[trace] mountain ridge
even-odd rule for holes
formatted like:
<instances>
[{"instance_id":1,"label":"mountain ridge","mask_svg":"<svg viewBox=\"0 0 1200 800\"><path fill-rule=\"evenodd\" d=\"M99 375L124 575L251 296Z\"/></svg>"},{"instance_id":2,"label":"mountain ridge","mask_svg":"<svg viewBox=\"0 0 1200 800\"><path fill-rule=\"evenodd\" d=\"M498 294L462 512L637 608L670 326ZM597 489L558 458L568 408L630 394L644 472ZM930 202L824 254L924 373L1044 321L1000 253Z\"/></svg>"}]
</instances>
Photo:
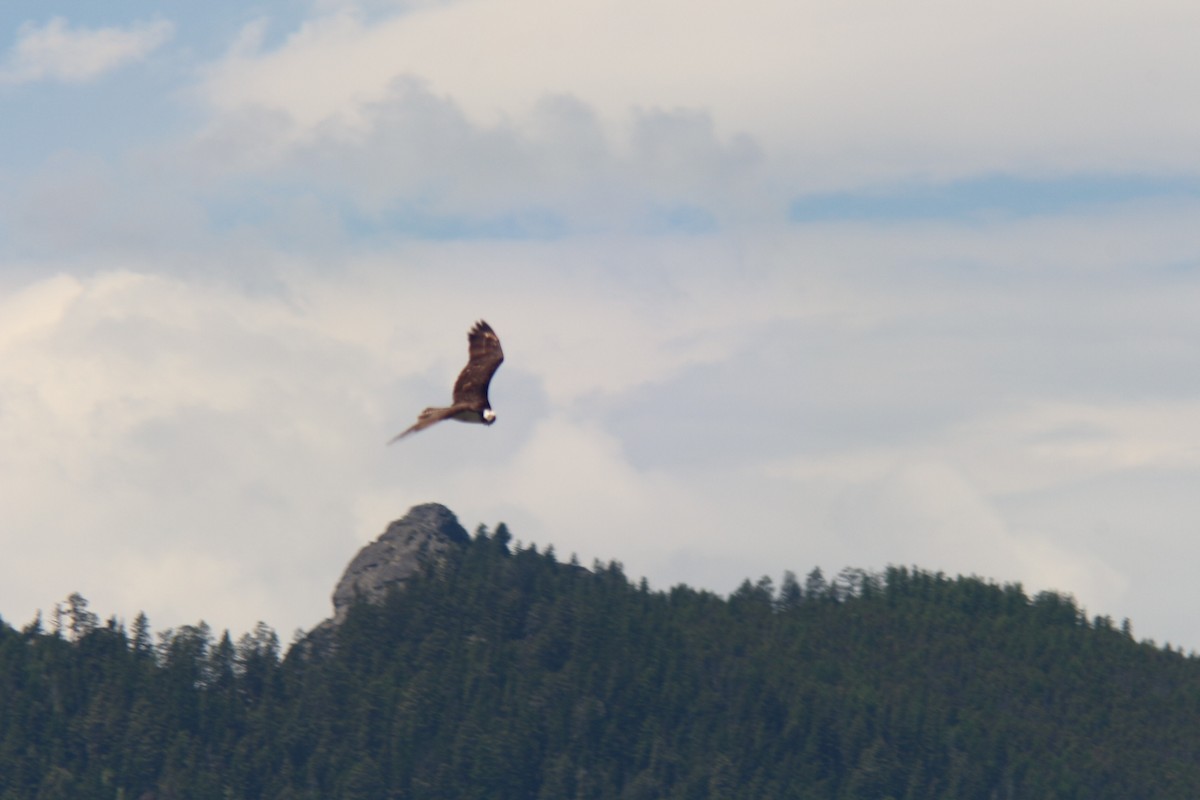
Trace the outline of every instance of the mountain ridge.
<instances>
[{"instance_id":1,"label":"mountain ridge","mask_svg":"<svg viewBox=\"0 0 1200 800\"><path fill-rule=\"evenodd\" d=\"M78 603L58 630L0 628L0 800L31 798L247 799L388 798L588 798L622 800L841 798L1192 798L1200 782L1200 660L1133 640L1129 628L1086 616L1070 597L1046 591L1029 598L1020 586L896 567L877 573L849 569L830 583L815 569L806 580L748 580L727 597L681 585L659 592L629 581L617 561L587 569L557 559L552 547L514 546L505 525L468 536L446 508L434 505L397 521L352 559L338 587L356 587L340 621L283 654L269 628L233 641L196 625L162 633L154 645L142 618L130 632L114 620L103 626Z\"/></svg>"}]
</instances>

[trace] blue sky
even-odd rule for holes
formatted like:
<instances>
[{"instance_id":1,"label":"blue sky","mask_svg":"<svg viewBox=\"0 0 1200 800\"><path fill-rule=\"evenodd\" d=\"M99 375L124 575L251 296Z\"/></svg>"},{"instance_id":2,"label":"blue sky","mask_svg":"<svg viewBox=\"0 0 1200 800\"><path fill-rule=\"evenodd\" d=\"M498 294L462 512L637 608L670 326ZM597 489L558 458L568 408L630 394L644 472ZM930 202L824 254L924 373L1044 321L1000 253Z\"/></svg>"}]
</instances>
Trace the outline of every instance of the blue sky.
<instances>
[{"instance_id":1,"label":"blue sky","mask_svg":"<svg viewBox=\"0 0 1200 800\"><path fill-rule=\"evenodd\" d=\"M590 559L617 559L661 589L679 581L727 592L747 576L907 564L1074 593L1091 613L1132 618L1136 635L1200 647L1193 576L1200 476L1200 159L1197 155L1200 12L1180 4L1026 2L985 9L936 4L562 0L324 1L170 9L137 3L6 3L0 17L0 437L0 616L16 625L78 590L103 614L147 613L158 628L198 621L245 632L260 618L287 634L329 614L328 593L353 552L417 502L445 502L468 527L507 521L517 537ZM492 389L499 422L489 429L447 424L388 448L382 444L450 391L470 324L482 316L500 332L508 357Z\"/></svg>"},{"instance_id":2,"label":"blue sky","mask_svg":"<svg viewBox=\"0 0 1200 800\"><path fill-rule=\"evenodd\" d=\"M1043 178L1000 175L970 177L947 183L912 182L905 185L875 187L835 193L819 193L795 199L790 208L790 218L797 223L842 220L906 222L923 219L984 222L996 218L1041 216L1085 212L1109 206L1151 201L1194 201L1200 198L1200 180L1187 176L1121 175L1089 174Z\"/></svg>"}]
</instances>

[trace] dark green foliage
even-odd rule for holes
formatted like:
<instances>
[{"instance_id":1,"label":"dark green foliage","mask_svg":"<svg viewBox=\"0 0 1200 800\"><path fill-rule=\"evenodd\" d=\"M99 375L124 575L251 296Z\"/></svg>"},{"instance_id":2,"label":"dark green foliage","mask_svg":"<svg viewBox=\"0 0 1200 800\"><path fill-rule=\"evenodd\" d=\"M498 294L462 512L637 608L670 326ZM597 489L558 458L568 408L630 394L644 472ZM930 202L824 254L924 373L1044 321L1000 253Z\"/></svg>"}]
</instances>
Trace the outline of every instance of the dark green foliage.
<instances>
[{"instance_id":1,"label":"dark green foliage","mask_svg":"<svg viewBox=\"0 0 1200 800\"><path fill-rule=\"evenodd\" d=\"M443 567L420 577L381 606L358 605L332 636L299 642L281 662L278 638L263 624L234 643L201 624L160 633L155 647L143 616L129 635L114 619L102 625L77 594L59 611L51 633L37 621L19 632L0 622L0 798L258 799L389 798L686 800L816 798L1193 798L1200 783L1200 661L1132 640L1128 626L1088 617L1070 598L901 568L877 574L845 569L831 582L814 569L802 584L789 571L776 589L772 580L747 581L727 599L680 585L663 593L629 582L616 561L587 570L557 561L552 549L516 548L503 525L491 536L483 529Z\"/></svg>"}]
</instances>

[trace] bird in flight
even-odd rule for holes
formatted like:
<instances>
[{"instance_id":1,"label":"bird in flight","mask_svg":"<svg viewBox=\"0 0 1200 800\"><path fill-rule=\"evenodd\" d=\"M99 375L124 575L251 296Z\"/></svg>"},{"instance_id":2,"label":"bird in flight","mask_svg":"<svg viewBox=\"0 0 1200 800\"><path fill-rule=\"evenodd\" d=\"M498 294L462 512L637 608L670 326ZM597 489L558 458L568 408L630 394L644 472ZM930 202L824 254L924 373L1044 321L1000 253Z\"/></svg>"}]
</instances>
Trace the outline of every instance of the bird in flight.
<instances>
[{"instance_id":1,"label":"bird in flight","mask_svg":"<svg viewBox=\"0 0 1200 800\"><path fill-rule=\"evenodd\" d=\"M410 434L447 419L492 425L497 417L491 409L488 398L488 388L492 377L502 362L504 357L498 337L490 326L480 319L468 333L469 361L460 373L454 385L452 405L445 407L430 407L421 412L416 423L390 440L390 444Z\"/></svg>"}]
</instances>

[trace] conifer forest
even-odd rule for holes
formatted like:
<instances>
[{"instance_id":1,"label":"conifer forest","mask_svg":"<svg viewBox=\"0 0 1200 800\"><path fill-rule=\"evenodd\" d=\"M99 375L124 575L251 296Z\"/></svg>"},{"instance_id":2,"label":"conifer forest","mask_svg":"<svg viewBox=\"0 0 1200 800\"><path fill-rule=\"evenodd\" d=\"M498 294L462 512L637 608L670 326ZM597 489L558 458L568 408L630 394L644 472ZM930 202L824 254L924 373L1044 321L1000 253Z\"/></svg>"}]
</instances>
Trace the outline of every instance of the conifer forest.
<instances>
[{"instance_id":1,"label":"conifer forest","mask_svg":"<svg viewBox=\"0 0 1200 800\"><path fill-rule=\"evenodd\" d=\"M225 800L381 800L711 800L1004 798L1195 798L1200 784L1200 660L1135 638L1129 625L1086 616L1070 597L1050 592L1029 596L1020 587L893 566L881 574L849 569L829 579L819 571L746 582L727 598L681 585L662 592L628 579L616 561L585 568L544 548L514 546L504 525L478 530L471 541L379 604L357 603L343 624L298 638L285 650L266 624L236 639L200 624L156 632L141 614L132 622L98 619L75 594L49 619L0 627L0 800Z\"/></svg>"}]
</instances>

